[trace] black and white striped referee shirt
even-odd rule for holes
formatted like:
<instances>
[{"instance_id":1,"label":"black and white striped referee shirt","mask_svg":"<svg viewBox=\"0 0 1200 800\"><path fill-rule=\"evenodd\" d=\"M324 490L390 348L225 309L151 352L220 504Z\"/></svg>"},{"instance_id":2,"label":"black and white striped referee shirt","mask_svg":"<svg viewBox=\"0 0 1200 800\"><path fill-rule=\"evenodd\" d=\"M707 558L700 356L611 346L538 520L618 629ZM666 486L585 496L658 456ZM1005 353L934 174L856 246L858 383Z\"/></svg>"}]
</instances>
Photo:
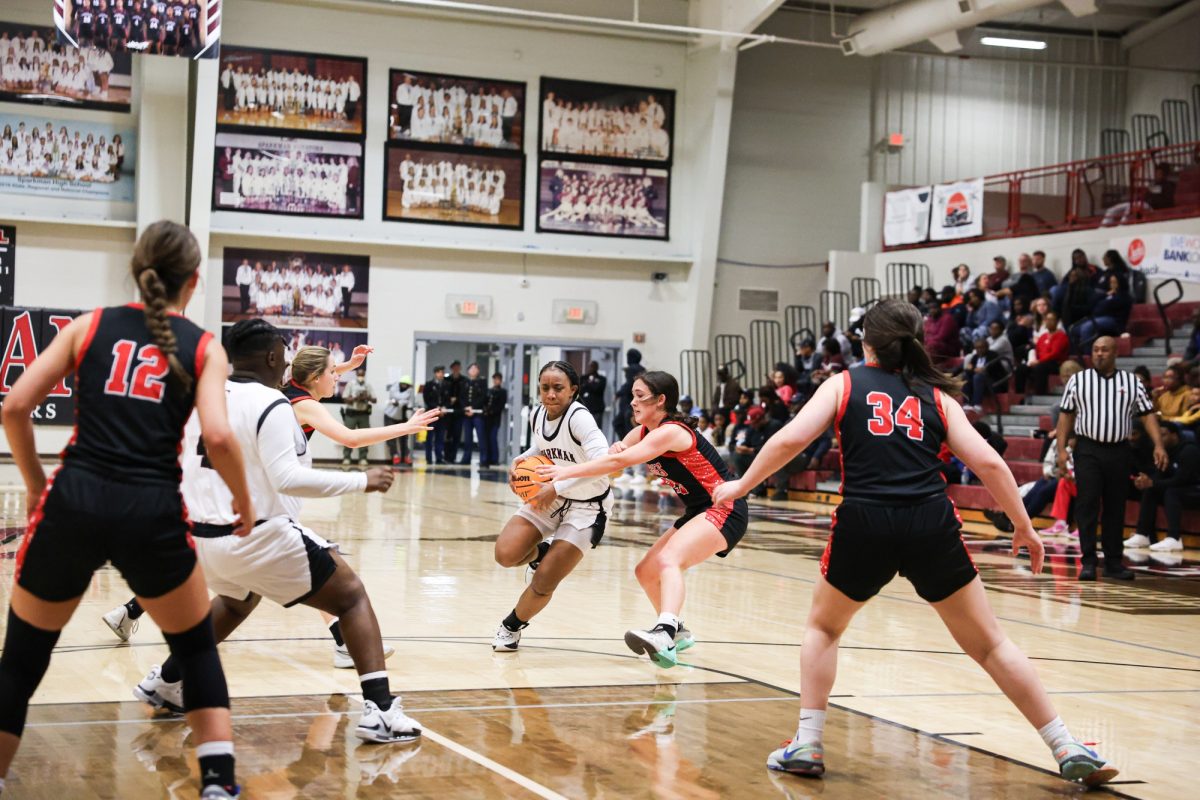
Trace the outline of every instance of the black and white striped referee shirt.
<instances>
[{"instance_id":1,"label":"black and white striped referee shirt","mask_svg":"<svg viewBox=\"0 0 1200 800\"><path fill-rule=\"evenodd\" d=\"M1072 376L1066 384L1061 403L1061 411L1076 414L1074 429L1076 435L1102 443L1111 444L1123 442L1130 436L1133 416L1142 416L1152 412L1153 404L1142 383L1130 372L1117 370L1107 378L1093 369L1087 369Z\"/></svg>"}]
</instances>

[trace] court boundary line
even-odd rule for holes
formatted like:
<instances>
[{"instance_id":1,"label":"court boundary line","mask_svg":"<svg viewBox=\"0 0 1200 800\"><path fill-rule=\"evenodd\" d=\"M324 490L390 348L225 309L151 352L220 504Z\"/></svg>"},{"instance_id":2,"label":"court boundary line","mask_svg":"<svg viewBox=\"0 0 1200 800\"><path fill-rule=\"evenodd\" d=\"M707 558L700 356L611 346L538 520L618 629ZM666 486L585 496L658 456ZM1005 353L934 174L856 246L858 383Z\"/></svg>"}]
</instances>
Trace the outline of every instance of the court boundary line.
<instances>
[{"instance_id":1,"label":"court boundary line","mask_svg":"<svg viewBox=\"0 0 1200 800\"><path fill-rule=\"evenodd\" d=\"M529 791L545 800L568 800L568 798L546 787L530 778L487 757L474 750L428 728L422 727L422 740L427 737L436 743L484 767Z\"/></svg>"}]
</instances>

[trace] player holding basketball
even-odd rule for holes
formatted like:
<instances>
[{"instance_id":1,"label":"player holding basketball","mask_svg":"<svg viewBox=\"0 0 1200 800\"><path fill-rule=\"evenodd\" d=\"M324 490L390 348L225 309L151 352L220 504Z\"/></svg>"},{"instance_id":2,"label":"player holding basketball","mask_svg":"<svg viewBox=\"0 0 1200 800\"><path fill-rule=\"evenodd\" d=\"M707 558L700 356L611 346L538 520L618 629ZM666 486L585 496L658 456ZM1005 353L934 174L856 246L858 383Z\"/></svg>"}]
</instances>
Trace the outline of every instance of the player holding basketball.
<instances>
[{"instance_id":1,"label":"player holding basketball","mask_svg":"<svg viewBox=\"0 0 1200 800\"><path fill-rule=\"evenodd\" d=\"M723 482L733 479L728 467L712 445L695 433L696 419L678 412L679 387L675 378L664 371L648 371L639 376L633 384L631 406L636 427L604 457L580 465L539 467L538 472L544 479L559 480L606 475L639 464L646 464L649 472L671 487L685 504L685 513L664 533L638 564L634 573L659 616L657 624L648 630L629 630L624 641L635 652L647 654L655 664L666 669L677 664L677 653L694 645L694 640L680 618L685 596L684 572L714 555L725 557L745 534L749 513L744 499L717 504L711 493Z\"/></svg>"},{"instance_id":2,"label":"player holding basketball","mask_svg":"<svg viewBox=\"0 0 1200 800\"><path fill-rule=\"evenodd\" d=\"M614 503L606 471L587 479L566 479L545 483L506 524L495 544L495 559L504 568L530 564L535 572L511 613L501 622L493 641L493 650L500 652L517 651L522 629L546 607L559 583L579 564L587 550L598 546ZM578 464L605 457L609 445L590 412L578 401L579 379L576 370L566 361L550 361L542 367L537 378L541 405L533 410L530 420L533 446L514 460L514 467L526 458L540 454L559 464Z\"/></svg>"},{"instance_id":3,"label":"player holding basketball","mask_svg":"<svg viewBox=\"0 0 1200 800\"><path fill-rule=\"evenodd\" d=\"M834 514L831 535L822 559L802 646L802 708L796 736L766 759L770 769L817 776L826 771L821 740L829 695L835 678L839 639L856 612L901 571L923 599L931 603L963 650L981 665L1039 733L1055 755L1062 777L1092 786L1112 779L1118 771L1069 734L1028 659L998 626L975 567L960 536L961 521L946 493L938 455L944 443L982 480L1015 525L1012 552L1028 548L1033 573L1041 573L1044 549L1025 511L1015 481L1004 461L976 432L955 399L960 383L935 369L924 346L922 317L912 304L890 298L870 308L864 319L864 346L867 365L825 382L797 416L765 445L743 477L716 489L716 500L727 501L743 496L766 477L777 472L832 423L838 436L843 462L843 501Z\"/></svg>"},{"instance_id":4,"label":"player holding basketball","mask_svg":"<svg viewBox=\"0 0 1200 800\"><path fill-rule=\"evenodd\" d=\"M18 558L0 670L0 776L5 776L20 741L30 697L46 672L54 646L98 568L111 560L159 626L188 686L181 699L197 745L204 800L237 796L227 685L216 649L205 581L189 539L190 527L180 493L180 469L177 459L184 425L195 406L208 444L210 462L231 492L230 529L237 538L247 535L255 518L240 451L228 424L225 397L226 356L210 335L180 314L197 288L201 249L188 228L163 220L150 225L136 243L131 268L144 304L97 309L72 321L21 376L2 406L5 432L29 493L30 522ZM73 369L77 399L75 434L63 453L61 466L48 482L37 454L30 414Z\"/></svg>"}]
</instances>

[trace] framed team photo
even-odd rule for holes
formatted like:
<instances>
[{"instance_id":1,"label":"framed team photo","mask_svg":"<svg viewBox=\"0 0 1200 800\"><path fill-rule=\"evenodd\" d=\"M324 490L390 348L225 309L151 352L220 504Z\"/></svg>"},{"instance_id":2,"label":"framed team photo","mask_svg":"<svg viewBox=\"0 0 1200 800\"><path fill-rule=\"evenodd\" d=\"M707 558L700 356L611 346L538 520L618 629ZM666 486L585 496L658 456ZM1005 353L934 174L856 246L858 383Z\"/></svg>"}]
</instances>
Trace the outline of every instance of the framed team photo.
<instances>
[{"instance_id":1,"label":"framed team photo","mask_svg":"<svg viewBox=\"0 0 1200 800\"><path fill-rule=\"evenodd\" d=\"M136 162L136 134L133 128L120 128L90 121L62 119L50 120L33 116L0 114L0 193L26 194L119 202L134 202L134 166Z\"/></svg>"},{"instance_id":2,"label":"framed team photo","mask_svg":"<svg viewBox=\"0 0 1200 800\"><path fill-rule=\"evenodd\" d=\"M539 164L537 231L664 240L669 239L669 169L590 163L577 163L548 160Z\"/></svg>"},{"instance_id":3,"label":"framed team photo","mask_svg":"<svg viewBox=\"0 0 1200 800\"><path fill-rule=\"evenodd\" d=\"M95 47L115 53L132 52L193 58L216 58L220 48L222 0L45 0L52 6L58 41L63 45L80 49Z\"/></svg>"},{"instance_id":4,"label":"framed team photo","mask_svg":"<svg viewBox=\"0 0 1200 800\"><path fill-rule=\"evenodd\" d=\"M237 248L225 248L223 256L222 323L233 323L246 319L261 318L278 327L367 329L368 324L369 256Z\"/></svg>"},{"instance_id":5,"label":"framed team photo","mask_svg":"<svg viewBox=\"0 0 1200 800\"><path fill-rule=\"evenodd\" d=\"M94 46L81 49L66 47L58 43L54 27L34 26L0 21L0 101L55 105L122 112L130 111L132 84L131 56L127 53L112 53Z\"/></svg>"},{"instance_id":6,"label":"framed team photo","mask_svg":"<svg viewBox=\"0 0 1200 800\"><path fill-rule=\"evenodd\" d=\"M517 229L523 228L523 189L524 155L415 148L391 142L387 146L384 209L384 220Z\"/></svg>"},{"instance_id":7,"label":"framed team photo","mask_svg":"<svg viewBox=\"0 0 1200 800\"><path fill-rule=\"evenodd\" d=\"M675 93L671 90L635 87L542 77L541 81L540 150L543 154L565 154L591 157L671 163Z\"/></svg>"},{"instance_id":8,"label":"framed team photo","mask_svg":"<svg viewBox=\"0 0 1200 800\"><path fill-rule=\"evenodd\" d=\"M390 71L389 112L389 139L483 148L523 149L526 89L525 83L419 72L394 69Z\"/></svg>"},{"instance_id":9,"label":"framed team photo","mask_svg":"<svg viewBox=\"0 0 1200 800\"><path fill-rule=\"evenodd\" d=\"M217 126L273 129L348 135L362 138L365 134L366 104L366 58L225 46L220 56Z\"/></svg>"},{"instance_id":10,"label":"framed team photo","mask_svg":"<svg viewBox=\"0 0 1200 800\"><path fill-rule=\"evenodd\" d=\"M361 219L363 214L362 181L363 147L361 142L321 140L229 133L217 133L214 165L214 209L291 215L336 217Z\"/></svg>"},{"instance_id":11,"label":"framed team photo","mask_svg":"<svg viewBox=\"0 0 1200 800\"><path fill-rule=\"evenodd\" d=\"M368 334L366 330L345 329L294 328L277 326L285 341L285 360L289 362L303 346L316 346L328 348L337 364L349 359L355 347L368 344ZM349 371L339 376L334 395L320 402L339 404L343 402L341 398L345 386L354 376L354 371ZM290 369L285 374L285 380L290 380ZM228 329L233 323L226 323L223 328Z\"/></svg>"}]
</instances>

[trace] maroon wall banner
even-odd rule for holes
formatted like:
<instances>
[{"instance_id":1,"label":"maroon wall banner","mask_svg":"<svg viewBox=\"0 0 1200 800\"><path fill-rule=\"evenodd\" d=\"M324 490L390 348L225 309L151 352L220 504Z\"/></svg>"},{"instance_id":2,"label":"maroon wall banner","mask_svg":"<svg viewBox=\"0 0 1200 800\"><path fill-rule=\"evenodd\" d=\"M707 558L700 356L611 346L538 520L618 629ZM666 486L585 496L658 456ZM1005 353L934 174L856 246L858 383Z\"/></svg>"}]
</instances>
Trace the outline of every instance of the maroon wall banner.
<instances>
[{"instance_id":1,"label":"maroon wall banner","mask_svg":"<svg viewBox=\"0 0 1200 800\"><path fill-rule=\"evenodd\" d=\"M50 343L57 334L83 311L13 307L0 307L0 330L3 334L3 356L0 362L0 404L22 373ZM75 399L74 394L73 375L69 375L54 387L44 402L34 410L33 419L35 424L69 426L74 424Z\"/></svg>"}]
</instances>

